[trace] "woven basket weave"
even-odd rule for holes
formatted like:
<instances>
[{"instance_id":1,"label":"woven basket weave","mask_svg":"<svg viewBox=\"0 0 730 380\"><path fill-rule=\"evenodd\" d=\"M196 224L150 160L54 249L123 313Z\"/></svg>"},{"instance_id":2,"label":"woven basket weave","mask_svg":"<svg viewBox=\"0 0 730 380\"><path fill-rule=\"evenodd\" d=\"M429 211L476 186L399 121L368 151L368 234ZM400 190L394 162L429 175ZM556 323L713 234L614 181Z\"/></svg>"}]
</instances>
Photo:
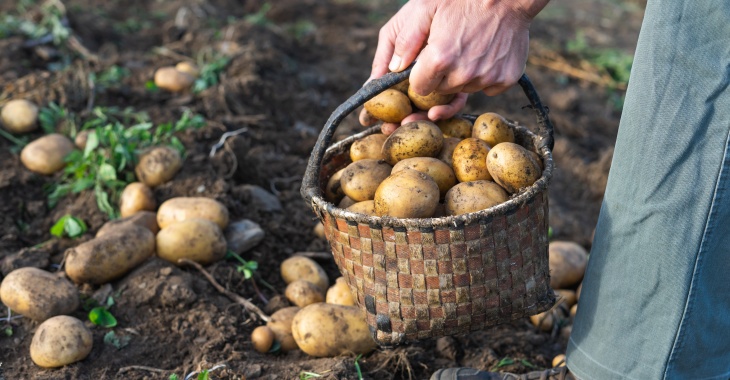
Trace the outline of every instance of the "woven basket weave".
<instances>
[{"instance_id":1,"label":"woven basket weave","mask_svg":"<svg viewBox=\"0 0 730 380\"><path fill-rule=\"evenodd\" d=\"M422 219L404 219L370 216L346 211L324 200L322 190L329 177L350 162L348 151L353 142L380 129L375 127L346 139L328 148L335 129L344 117L372 97L407 77L410 70L399 73L392 73L371 82L336 110L325 125L310 159L302 186L302 194L322 221L336 263L361 308L365 311L372 335L377 343L384 346L398 345L410 340L460 334L483 329L545 311L554 305L555 297L549 283L548 248L548 207L547 186L553 170L552 149L552 127L546 112L528 78L524 75L519 81L537 114L540 136L514 123L517 141L524 146L533 146L543 160L545 167L542 176L535 184L515 195L508 201L486 210L458 216Z\"/></svg>"}]
</instances>

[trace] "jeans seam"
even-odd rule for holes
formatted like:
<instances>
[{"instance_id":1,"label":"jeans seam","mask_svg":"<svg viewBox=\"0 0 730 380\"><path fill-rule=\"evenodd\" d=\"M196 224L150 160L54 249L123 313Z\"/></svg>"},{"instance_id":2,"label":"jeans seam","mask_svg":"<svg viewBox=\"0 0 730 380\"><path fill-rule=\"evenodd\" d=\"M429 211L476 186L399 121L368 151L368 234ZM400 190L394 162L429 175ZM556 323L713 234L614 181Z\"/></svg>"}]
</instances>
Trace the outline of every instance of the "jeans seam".
<instances>
[{"instance_id":1,"label":"jeans seam","mask_svg":"<svg viewBox=\"0 0 730 380\"><path fill-rule=\"evenodd\" d=\"M677 355L682 351L684 340L683 339L686 327L686 319L693 309L694 304L692 296L696 291L695 287L696 285L695 279L698 277L701 270L701 264L704 251L706 238L713 230L710 222L714 220L713 215L717 212L715 206L718 199L718 190L728 159L730 144L730 129L726 138L726 142L723 156L716 180L711 203L708 212L704 230L696 256L689 289L686 296L685 307L678 325L674 341L666 362L664 372L663 379L668 379L670 368Z\"/></svg>"},{"instance_id":2,"label":"jeans seam","mask_svg":"<svg viewBox=\"0 0 730 380\"><path fill-rule=\"evenodd\" d=\"M634 380L634 378L622 373L616 371L610 368L605 366L596 360L590 355L585 351L579 347L577 343L571 337L569 340L569 344L572 344L575 349L594 364L609 372L613 373L626 379ZM574 371L570 366L570 362L566 363L570 371ZM586 377L581 379L590 379Z\"/></svg>"}]
</instances>

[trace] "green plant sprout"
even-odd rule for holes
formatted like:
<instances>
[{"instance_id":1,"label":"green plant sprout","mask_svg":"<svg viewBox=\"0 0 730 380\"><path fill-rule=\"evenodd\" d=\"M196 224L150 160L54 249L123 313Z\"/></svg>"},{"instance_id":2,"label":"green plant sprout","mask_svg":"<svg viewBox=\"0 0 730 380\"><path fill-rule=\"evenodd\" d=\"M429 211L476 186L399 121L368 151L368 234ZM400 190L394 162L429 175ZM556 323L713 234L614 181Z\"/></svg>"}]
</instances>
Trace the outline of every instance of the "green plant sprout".
<instances>
[{"instance_id":1,"label":"green plant sprout","mask_svg":"<svg viewBox=\"0 0 730 380\"><path fill-rule=\"evenodd\" d=\"M131 336L120 336L122 337L117 336L113 330L111 330L105 334L103 340L104 344L113 346L119 350L127 346L131 340Z\"/></svg>"},{"instance_id":2,"label":"green plant sprout","mask_svg":"<svg viewBox=\"0 0 730 380\"><path fill-rule=\"evenodd\" d=\"M359 364L359 360L362 356L362 354L360 354L354 359L354 363L356 371L358 376L358 380L363 380L362 372Z\"/></svg>"},{"instance_id":3,"label":"green plant sprout","mask_svg":"<svg viewBox=\"0 0 730 380\"><path fill-rule=\"evenodd\" d=\"M305 371L301 371L299 375L299 380L310 380L308 379L318 378L322 377L322 375L317 373Z\"/></svg>"},{"instance_id":4,"label":"green plant sprout","mask_svg":"<svg viewBox=\"0 0 730 380\"><path fill-rule=\"evenodd\" d=\"M71 238L75 238L80 236L84 234L88 229L87 225L80 219L71 215L67 214L62 217L51 227L50 231L51 235L61 238L65 235Z\"/></svg>"},{"instance_id":5,"label":"green plant sprout","mask_svg":"<svg viewBox=\"0 0 730 380\"><path fill-rule=\"evenodd\" d=\"M217 57L211 61L202 65L199 78L195 80L192 90L196 94L218 84L220 80L220 75L225 69L230 61L230 58L226 57Z\"/></svg>"},{"instance_id":6,"label":"green plant sprout","mask_svg":"<svg viewBox=\"0 0 730 380\"><path fill-rule=\"evenodd\" d=\"M107 328L111 328L117 326L117 320L109 310L115 303L114 298L111 296L107 297L106 305L100 306L95 307L90 311L88 316L90 321L95 325Z\"/></svg>"}]
</instances>

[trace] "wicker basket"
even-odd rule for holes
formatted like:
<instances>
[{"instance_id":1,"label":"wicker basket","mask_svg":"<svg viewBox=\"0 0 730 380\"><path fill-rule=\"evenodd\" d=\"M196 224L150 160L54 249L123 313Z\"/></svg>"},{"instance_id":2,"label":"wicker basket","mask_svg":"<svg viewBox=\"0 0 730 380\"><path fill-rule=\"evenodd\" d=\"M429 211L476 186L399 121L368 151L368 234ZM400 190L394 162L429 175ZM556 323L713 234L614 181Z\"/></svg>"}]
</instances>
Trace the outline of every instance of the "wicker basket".
<instances>
[{"instance_id":1,"label":"wicker basket","mask_svg":"<svg viewBox=\"0 0 730 380\"><path fill-rule=\"evenodd\" d=\"M547 186L553 170L552 149L552 127L545 110L528 78L524 75L519 82L537 115L539 135L513 123L518 141L525 146L533 146L544 161L545 168L541 178L534 184L500 205L474 213L449 217L421 219L402 219L370 216L349 212L324 200L322 189L331 175L349 163L349 147L355 141L380 129L375 127L339 142L327 149L337 126L344 117L375 95L406 78L410 70L399 73L392 73L369 83L334 112L323 129L309 162L302 186L302 195L322 221L335 261L366 316L373 337L381 346L392 346L411 340L467 333L543 312L554 304L555 298L549 283L548 248L548 207Z\"/></svg>"}]
</instances>

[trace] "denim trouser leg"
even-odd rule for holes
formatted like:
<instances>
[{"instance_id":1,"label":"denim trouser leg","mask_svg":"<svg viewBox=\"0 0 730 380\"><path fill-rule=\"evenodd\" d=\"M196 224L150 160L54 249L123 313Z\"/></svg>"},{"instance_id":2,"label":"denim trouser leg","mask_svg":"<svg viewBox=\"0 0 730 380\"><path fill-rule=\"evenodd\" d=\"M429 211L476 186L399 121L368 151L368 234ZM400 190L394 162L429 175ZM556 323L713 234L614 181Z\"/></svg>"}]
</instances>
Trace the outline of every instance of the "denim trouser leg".
<instances>
[{"instance_id":1,"label":"denim trouser leg","mask_svg":"<svg viewBox=\"0 0 730 380\"><path fill-rule=\"evenodd\" d=\"M730 1L649 0L639 42L610 174L567 356L568 366L580 379L730 379Z\"/></svg>"}]
</instances>

